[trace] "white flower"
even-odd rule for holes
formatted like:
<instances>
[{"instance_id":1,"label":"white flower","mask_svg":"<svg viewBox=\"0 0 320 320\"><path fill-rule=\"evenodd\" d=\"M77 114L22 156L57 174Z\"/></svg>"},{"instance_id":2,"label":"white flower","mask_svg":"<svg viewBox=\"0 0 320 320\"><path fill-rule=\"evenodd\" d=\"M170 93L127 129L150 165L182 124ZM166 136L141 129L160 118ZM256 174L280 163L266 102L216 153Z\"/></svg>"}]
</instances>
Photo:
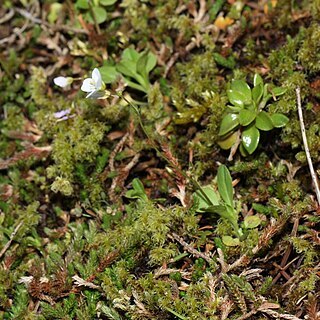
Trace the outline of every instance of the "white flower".
<instances>
[{"instance_id":1,"label":"white flower","mask_svg":"<svg viewBox=\"0 0 320 320\"><path fill-rule=\"evenodd\" d=\"M60 76L53 79L54 84L58 86L63 88L69 85L73 82L73 78L71 77L66 77Z\"/></svg>"},{"instance_id":2,"label":"white flower","mask_svg":"<svg viewBox=\"0 0 320 320\"><path fill-rule=\"evenodd\" d=\"M102 80L101 75L98 69L96 67L92 72L92 78L86 78L83 82L82 87L81 85L81 90L90 93L85 97L87 98L91 97L92 98L97 98L101 97L102 93L100 91L104 90L104 84Z\"/></svg>"}]
</instances>

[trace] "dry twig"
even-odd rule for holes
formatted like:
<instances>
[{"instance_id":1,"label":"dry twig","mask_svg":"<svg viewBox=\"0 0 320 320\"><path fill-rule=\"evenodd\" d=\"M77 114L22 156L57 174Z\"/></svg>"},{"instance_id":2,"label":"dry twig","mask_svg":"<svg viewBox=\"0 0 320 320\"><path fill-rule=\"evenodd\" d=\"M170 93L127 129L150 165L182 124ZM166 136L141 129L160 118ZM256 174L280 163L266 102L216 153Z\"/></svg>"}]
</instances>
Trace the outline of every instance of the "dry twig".
<instances>
[{"instance_id":1,"label":"dry twig","mask_svg":"<svg viewBox=\"0 0 320 320\"><path fill-rule=\"evenodd\" d=\"M172 238L181 244L188 252L192 254L196 257L198 258L202 258L210 264L213 260L210 257L203 253L198 251L191 246L191 245L186 242L180 237L175 233L173 233L168 237Z\"/></svg>"},{"instance_id":2,"label":"dry twig","mask_svg":"<svg viewBox=\"0 0 320 320\"><path fill-rule=\"evenodd\" d=\"M22 226L23 222L21 221L15 228L12 233L11 232L10 238L8 242L6 244L2 249L0 253L0 260L6 251L7 251L11 244L14 238L21 226Z\"/></svg>"},{"instance_id":3,"label":"dry twig","mask_svg":"<svg viewBox=\"0 0 320 320\"><path fill-rule=\"evenodd\" d=\"M317 178L313 165L308 144L303 117L301 102L300 87L297 87L296 90L297 100L297 104L299 119L302 137L306 156L308 163L311 176L316 193L318 204L319 207L320 205L320 191L318 183Z\"/></svg>"}]
</instances>

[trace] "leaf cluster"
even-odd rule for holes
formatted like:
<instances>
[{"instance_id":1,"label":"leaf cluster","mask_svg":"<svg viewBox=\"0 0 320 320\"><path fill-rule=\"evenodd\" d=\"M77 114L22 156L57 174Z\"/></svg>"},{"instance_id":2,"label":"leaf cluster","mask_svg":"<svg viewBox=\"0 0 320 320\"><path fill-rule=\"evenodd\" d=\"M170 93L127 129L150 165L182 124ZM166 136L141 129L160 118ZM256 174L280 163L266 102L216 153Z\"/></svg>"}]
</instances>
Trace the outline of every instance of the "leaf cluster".
<instances>
[{"instance_id":1,"label":"leaf cluster","mask_svg":"<svg viewBox=\"0 0 320 320\"><path fill-rule=\"evenodd\" d=\"M270 98L279 96L285 93L285 89L279 87L275 87L269 90L269 84L264 84L260 75L255 74L253 81L253 89L243 80L232 80L230 87L227 91L228 98L231 105L227 106L226 114L222 117L219 133L220 139L218 143L222 149L228 149L237 143L237 139L241 138L240 149L241 155L246 156L252 154L258 146L260 138L260 131L269 131L275 128L280 128L286 125L289 120L285 115L278 113L271 114L264 110Z\"/></svg>"},{"instance_id":2,"label":"leaf cluster","mask_svg":"<svg viewBox=\"0 0 320 320\"><path fill-rule=\"evenodd\" d=\"M108 83L112 83L121 75L128 86L132 88L143 92L147 94L149 90L150 86L149 75L150 71L153 70L156 65L156 56L149 51L139 52L132 48L127 48L123 51L120 62L114 65L107 61L104 66L99 69L101 73L104 82L108 84Z\"/></svg>"}]
</instances>

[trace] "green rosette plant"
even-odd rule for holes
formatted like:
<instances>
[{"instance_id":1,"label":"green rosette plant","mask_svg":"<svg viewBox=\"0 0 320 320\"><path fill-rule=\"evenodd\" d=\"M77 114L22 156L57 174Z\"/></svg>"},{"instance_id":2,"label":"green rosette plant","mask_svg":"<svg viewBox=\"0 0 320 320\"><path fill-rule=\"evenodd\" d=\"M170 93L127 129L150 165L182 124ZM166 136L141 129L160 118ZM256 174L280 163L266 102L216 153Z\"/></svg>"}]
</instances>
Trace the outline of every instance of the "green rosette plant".
<instances>
[{"instance_id":1,"label":"green rosette plant","mask_svg":"<svg viewBox=\"0 0 320 320\"><path fill-rule=\"evenodd\" d=\"M268 102L271 98L275 98L285 93L286 89L279 87L270 88L270 84L264 84L263 80L259 74L255 74L253 81L253 89L243 80L233 80L230 85L230 89L226 92L230 103L227 107L226 112L222 119L218 135L219 139L218 143L222 149L229 149L233 147L238 147L242 155L245 156L252 154L256 149L259 143L260 137L260 131L269 131L275 128L280 128L285 126L289 120L286 116L280 113L275 113L271 114L265 110Z\"/></svg>"}]
</instances>

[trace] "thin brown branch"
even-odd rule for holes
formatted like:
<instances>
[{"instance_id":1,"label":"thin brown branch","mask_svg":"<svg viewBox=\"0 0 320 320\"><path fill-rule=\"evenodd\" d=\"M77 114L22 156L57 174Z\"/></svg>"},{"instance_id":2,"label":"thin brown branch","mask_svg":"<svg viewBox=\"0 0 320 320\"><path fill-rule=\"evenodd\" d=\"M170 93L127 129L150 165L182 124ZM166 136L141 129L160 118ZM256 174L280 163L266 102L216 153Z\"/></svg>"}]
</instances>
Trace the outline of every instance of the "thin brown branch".
<instances>
[{"instance_id":1,"label":"thin brown branch","mask_svg":"<svg viewBox=\"0 0 320 320\"><path fill-rule=\"evenodd\" d=\"M181 244L184 248L186 250L193 255L198 258L202 258L210 264L211 264L213 260L210 257L203 253L198 251L199 250L194 249L191 245L186 242L180 237L175 233L173 233L168 237L172 238Z\"/></svg>"}]
</instances>

